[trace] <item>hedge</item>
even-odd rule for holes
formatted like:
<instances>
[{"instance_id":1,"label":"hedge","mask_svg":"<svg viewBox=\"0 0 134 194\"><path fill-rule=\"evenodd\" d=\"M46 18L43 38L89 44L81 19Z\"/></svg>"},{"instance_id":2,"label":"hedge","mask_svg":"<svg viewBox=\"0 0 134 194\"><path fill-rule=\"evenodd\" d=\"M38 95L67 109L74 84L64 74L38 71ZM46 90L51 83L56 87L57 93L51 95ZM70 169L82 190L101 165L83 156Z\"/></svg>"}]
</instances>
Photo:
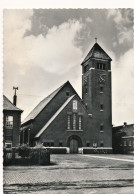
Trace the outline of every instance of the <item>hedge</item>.
<instances>
[{"instance_id":1,"label":"hedge","mask_svg":"<svg viewBox=\"0 0 134 194\"><path fill-rule=\"evenodd\" d=\"M9 150L8 149L4 149L4 156L3 154L4 160L4 165L43 165L50 164L50 153L47 149L43 148L35 148L37 147L32 148L24 146L22 146L18 148L13 148ZM16 157L16 155L18 152L19 157ZM8 156L9 155L11 156Z\"/></svg>"},{"instance_id":2,"label":"hedge","mask_svg":"<svg viewBox=\"0 0 134 194\"><path fill-rule=\"evenodd\" d=\"M62 148L54 147L48 147L50 148L46 148L50 151L50 154L66 154L67 152L66 148Z\"/></svg>"}]
</instances>

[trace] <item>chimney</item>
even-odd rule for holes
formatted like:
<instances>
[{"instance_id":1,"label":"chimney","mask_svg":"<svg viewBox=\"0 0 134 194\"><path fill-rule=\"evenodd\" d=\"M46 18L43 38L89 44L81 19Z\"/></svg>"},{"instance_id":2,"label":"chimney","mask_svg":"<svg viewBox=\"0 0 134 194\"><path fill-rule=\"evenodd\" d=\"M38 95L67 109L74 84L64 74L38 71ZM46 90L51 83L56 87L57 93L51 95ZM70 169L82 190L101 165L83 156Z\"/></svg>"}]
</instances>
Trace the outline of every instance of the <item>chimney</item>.
<instances>
[{"instance_id":1,"label":"chimney","mask_svg":"<svg viewBox=\"0 0 134 194\"><path fill-rule=\"evenodd\" d=\"M17 103L17 99L16 90L18 90L18 87L13 87L13 91L14 89L15 91L13 98L13 103L16 107Z\"/></svg>"},{"instance_id":2,"label":"chimney","mask_svg":"<svg viewBox=\"0 0 134 194\"><path fill-rule=\"evenodd\" d=\"M127 124L127 122L124 122L124 126L128 125Z\"/></svg>"}]
</instances>

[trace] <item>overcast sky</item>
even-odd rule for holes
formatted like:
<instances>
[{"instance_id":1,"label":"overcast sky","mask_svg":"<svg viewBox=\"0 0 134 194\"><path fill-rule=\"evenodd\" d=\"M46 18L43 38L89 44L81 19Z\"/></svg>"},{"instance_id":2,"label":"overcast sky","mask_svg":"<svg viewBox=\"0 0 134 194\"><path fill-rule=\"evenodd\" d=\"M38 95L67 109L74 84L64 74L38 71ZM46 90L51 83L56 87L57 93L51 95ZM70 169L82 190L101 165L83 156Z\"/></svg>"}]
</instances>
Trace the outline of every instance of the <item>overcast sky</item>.
<instances>
[{"instance_id":1,"label":"overcast sky","mask_svg":"<svg viewBox=\"0 0 134 194\"><path fill-rule=\"evenodd\" d=\"M112 89L113 125L119 125L124 123L122 122L134 123L134 79L133 38L133 10L129 9L57 9L42 9L30 10L4 10L4 24L3 28L4 34L4 68L3 75L4 83L3 87L4 93L11 101L14 93L13 86L17 86L20 88L17 92L18 99L17 106L23 110L22 121L34 107L44 98L54 90L68 80L69 80L77 92L81 97L81 63L95 42L94 38L97 36L100 45L109 55L113 60L112 63Z\"/></svg>"}]
</instances>

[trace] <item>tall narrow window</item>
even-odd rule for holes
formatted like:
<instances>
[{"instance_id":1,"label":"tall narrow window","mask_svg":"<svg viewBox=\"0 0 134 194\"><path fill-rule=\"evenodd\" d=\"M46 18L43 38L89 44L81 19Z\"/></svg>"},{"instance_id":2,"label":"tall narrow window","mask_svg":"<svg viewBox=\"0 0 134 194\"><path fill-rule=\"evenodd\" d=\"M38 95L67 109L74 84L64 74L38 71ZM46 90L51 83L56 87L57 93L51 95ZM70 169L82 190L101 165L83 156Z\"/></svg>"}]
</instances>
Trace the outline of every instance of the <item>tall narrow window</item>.
<instances>
[{"instance_id":1,"label":"tall narrow window","mask_svg":"<svg viewBox=\"0 0 134 194\"><path fill-rule=\"evenodd\" d=\"M71 115L68 115L67 118L67 130L70 130L71 128Z\"/></svg>"},{"instance_id":2,"label":"tall narrow window","mask_svg":"<svg viewBox=\"0 0 134 194\"><path fill-rule=\"evenodd\" d=\"M6 116L6 125L5 123L6 127L7 127L11 129L13 128L13 116Z\"/></svg>"},{"instance_id":3,"label":"tall narrow window","mask_svg":"<svg viewBox=\"0 0 134 194\"><path fill-rule=\"evenodd\" d=\"M127 143L125 139L124 142L124 146L127 146Z\"/></svg>"},{"instance_id":4,"label":"tall narrow window","mask_svg":"<svg viewBox=\"0 0 134 194\"><path fill-rule=\"evenodd\" d=\"M104 142L102 140L100 143L100 147L104 147Z\"/></svg>"},{"instance_id":5,"label":"tall narrow window","mask_svg":"<svg viewBox=\"0 0 134 194\"><path fill-rule=\"evenodd\" d=\"M69 97L69 91L66 91L66 96Z\"/></svg>"},{"instance_id":6,"label":"tall narrow window","mask_svg":"<svg viewBox=\"0 0 134 194\"><path fill-rule=\"evenodd\" d=\"M103 104L100 104L100 110L104 110Z\"/></svg>"},{"instance_id":7,"label":"tall narrow window","mask_svg":"<svg viewBox=\"0 0 134 194\"><path fill-rule=\"evenodd\" d=\"M104 90L103 86L100 86L100 92L102 93Z\"/></svg>"},{"instance_id":8,"label":"tall narrow window","mask_svg":"<svg viewBox=\"0 0 134 194\"><path fill-rule=\"evenodd\" d=\"M82 116L79 116L79 130L82 130Z\"/></svg>"},{"instance_id":9,"label":"tall narrow window","mask_svg":"<svg viewBox=\"0 0 134 194\"><path fill-rule=\"evenodd\" d=\"M106 69L106 65L102 63L97 63L97 69L104 70Z\"/></svg>"},{"instance_id":10,"label":"tall narrow window","mask_svg":"<svg viewBox=\"0 0 134 194\"><path fill-rule=\"evenodd\" d=\"M73 100L73 110L77 110L77 100Z\"/></svg>"},{"instance_id":11,"label":"tall narrow window","mask_svg":"<svg viewBox=\"0 0 134 194\"><path fill-rule=\"evenodd\" d=\"M129 146L132 146L131 141L130 139L129 142Z\"/></svg>"},{"instance_id":12,"label":"tall narrow window","mask_svg":"<svg viewBox=\"0 0 134 194\"><path fill-rule=\"evenodd\" d=\"M73 130L76 130L76 114L73 114Z\"/></svg>"},{"instance_id":13,"label":"tall narrow window","mask_svg":"<svg viewBox=\"0 0 134 194\"><path fill-rule=\"evenodd\" d=\"M104 130L103 124L101 124L100 127L100 132L103 132Z\"/></svg>"}]
</instances>

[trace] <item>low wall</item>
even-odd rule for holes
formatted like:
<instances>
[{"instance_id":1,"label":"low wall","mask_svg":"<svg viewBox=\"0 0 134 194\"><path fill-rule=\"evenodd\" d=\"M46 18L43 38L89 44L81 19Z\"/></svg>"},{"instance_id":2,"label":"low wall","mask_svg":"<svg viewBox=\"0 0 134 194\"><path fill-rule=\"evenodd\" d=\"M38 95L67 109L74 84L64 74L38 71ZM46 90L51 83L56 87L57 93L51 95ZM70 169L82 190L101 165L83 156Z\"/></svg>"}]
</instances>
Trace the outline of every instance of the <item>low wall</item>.
<instances>
[{"instance_id":1,"label":"low wall","mask_svg":"<svg viewBox=\"0 0 134 194\"><path fill-rule=\"evenodd\" d=\"M96 148L84 147L80 147L82 148L78 148L78 154L111 154L113 153L112 148ZM70 154L70 148L68 147L47 147L48 151L49 149L50 154Z\"/></svg>"}]
</instances>

